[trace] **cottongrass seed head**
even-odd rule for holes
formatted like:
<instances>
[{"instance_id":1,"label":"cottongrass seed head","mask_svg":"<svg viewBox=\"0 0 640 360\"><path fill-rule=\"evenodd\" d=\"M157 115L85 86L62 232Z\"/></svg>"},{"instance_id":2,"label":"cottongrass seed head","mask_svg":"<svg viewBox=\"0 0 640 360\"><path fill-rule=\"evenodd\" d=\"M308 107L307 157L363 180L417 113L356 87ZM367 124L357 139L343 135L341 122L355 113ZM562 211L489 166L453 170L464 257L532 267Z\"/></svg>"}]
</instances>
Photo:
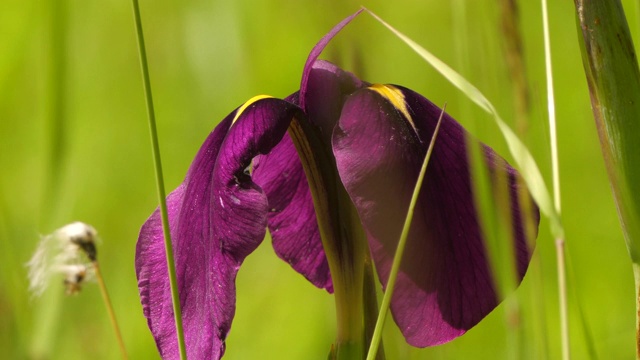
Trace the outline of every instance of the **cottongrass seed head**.
<instances>
[{"instance_id":1,"label":"cottongrass seed head","mask_svg":"<svg viewBox=\"0 0 640 360\"><path fill-rule=\"evenodd\" d=\"M74 222L56 230L51 234L43 236L33 256L27 264L29 271L29 290L36 296L40 296L47 288L53 276L61 275L68 295L78 294L83 283L94 278L94 263L97 257L96 244L98 237L97 231L90 225L80 222Z\"/></svg>"}]
</instances>

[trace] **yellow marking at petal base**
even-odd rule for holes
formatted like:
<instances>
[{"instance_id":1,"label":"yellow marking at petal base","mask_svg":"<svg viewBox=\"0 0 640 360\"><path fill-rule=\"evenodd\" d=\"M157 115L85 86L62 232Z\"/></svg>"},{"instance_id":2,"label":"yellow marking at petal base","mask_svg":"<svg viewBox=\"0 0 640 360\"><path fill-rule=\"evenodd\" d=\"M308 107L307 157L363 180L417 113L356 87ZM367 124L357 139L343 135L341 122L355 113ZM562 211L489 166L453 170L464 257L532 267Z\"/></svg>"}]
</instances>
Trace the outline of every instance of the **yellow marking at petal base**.
<instances>
[{"instance_id":1,"label":"yellow marking at petal base","mask_svg":"<svg viewBox=\"0 0 640 360\"><path fill-rule=\"evenodd\" d=\"M416 130L413 120L409 112L406 104L404 95L401 90L391 85L373 84L368 88L378 93L383 97L390 101L393 106L399 111L403 114L414 130Z\"/></svg>"},{"instance_id":2,"label":"yellow marking at petal base","mask_svg":"<svg viewBox=\"0 0 640 360\"><path fill-rule=\"evenodd\" d=\"M264 99L269 98L273 98L272 96L266 95L258 95L253 97L247 101L238 109L234 118L232 122L232 125L236 122L239 117L249 106L258 101Z\"/></svg>"}]
</instances>

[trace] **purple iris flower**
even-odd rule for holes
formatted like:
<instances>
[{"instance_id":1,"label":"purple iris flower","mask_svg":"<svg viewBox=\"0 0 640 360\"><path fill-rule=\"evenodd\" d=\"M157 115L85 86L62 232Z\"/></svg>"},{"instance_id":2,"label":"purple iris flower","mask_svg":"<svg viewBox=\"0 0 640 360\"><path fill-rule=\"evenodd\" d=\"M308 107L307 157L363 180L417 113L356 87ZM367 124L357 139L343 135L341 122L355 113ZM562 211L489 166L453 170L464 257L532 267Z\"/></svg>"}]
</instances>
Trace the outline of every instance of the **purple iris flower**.
<instances>
[{"instance_id":1,"label":"purple iris flower","mask_svg":"<svg viewBox=\"0 0 640 360\"><path fill-rule=\"evenodd\" d=\"M208 136L195 158L183 182L167 199L188 357L196 359L219 359L225 352L225 342L235 311L235 276L243 261L262 242L268 227L276 254L316 286L331 292L345 274L331 274L330 258L349 258L351 226L366 234L367 253L371 256L384 287L387 281L393 256L417 177L441 111L423 96L400 86L368 84L327 61L316 60L330 39L354 17L341 22L314 47L305 66L300 90L283 100L257 96L228 115ZM456 121L445 113L414 216L391 307L393 317L409 344L420 347L441 344L462 335L496 307L498 301L474 203L467 146L473 140ZM142 227L138 240L135 263L143 311L163 359L178 359L178 352L160 215L157 209ZM532 209L532 219L523 219L518 195L522 186L518 173L489 147L481 145L492 180L504 173L510 201L514 254L519 281L524 276L531 256L524 221L539 222L538 208Z\"/></svg>"}]
</instances>

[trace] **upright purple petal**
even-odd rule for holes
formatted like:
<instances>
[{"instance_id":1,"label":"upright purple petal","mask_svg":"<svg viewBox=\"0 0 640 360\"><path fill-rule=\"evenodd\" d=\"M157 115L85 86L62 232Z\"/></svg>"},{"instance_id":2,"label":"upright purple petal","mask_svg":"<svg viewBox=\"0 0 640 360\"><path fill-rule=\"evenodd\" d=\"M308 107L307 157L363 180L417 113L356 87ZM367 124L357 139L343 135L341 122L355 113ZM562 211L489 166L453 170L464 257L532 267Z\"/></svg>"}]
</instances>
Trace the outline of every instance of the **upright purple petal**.
<instances>
[{"instance_id":1,"label":"upright purple petal","mask_svg":"<svg viewBox=\"0 0 640 360\"><path fill-rule=\"evenodd\" d=\"M306 111L306 102L308 97L306 95L308 87L309 78L316 61L324 49L333 38L347 25L365 9L361 9L343 20L338 24L332 28L330 32L325 35L313 48L308 57L303 70L300 89L300 107Z\"/></svg>"},{"instance_id":2,"label":"upright purple petal","mask_svg":"<svg viewBox=\"0 0 640 360\"><path fill-rule=\"evenodd\" d=\"M361 88L369 85L359 79L351 73L343 70L328 61L318 60L313 65L309 73L307 90L305 94L305 112L310 122L319 129L320 137L326 144L329 149L331 145L331 136L340 116L343 105L349 95Z\"/></svg>"},{"instance_id":3,"label":"upright purple petal","mask_svg":"<svg viewBox=\"0 0 640 360\"><path fill-rule=\"evenodd\" d=\"M394 318L409 344L420 347L441 344L460 336L486 316L498 303L475 208L465 142L469 136L457 122L445 114L415 211L391 306ZM371 250L380 277L386 285L394 254L418 174L441 110L422 96L404 88L386 87L392 92L385 97L370 88L356 92L345 103L339 123L334 134L334 152L341 177L358 211L368 236ZM520 278L524 276L530 256L527 246L517 198L517 172L485 145L485 155L491 173L507 171L513 217L514 249ZM534 210L536 225L539 215Z\"/></svg>"},{"instance_id":4,"label":"upright purple petal","mask_svg":"<svg viewBox=\"0 0 640 360\"><path fill-rule=\"evenodd\" d=\"M167 198L186 343L189 359L218 359L224 354L226 337L235 312L235 280L238 269L246 256L256 249L265 235L268 207L265 194L251 179L246 170L255 156L270 151L281 139L298 108L290 103L275 99L262 99L248 104L240 109L242 113L236 118L236 112L229 115L207 139L198 153L183 183ZM136 270L144 312L162 357L167 360L179 358L164 251L162 228L157 210L142 227L137 247Z\"/></svg>"}]
</instances>

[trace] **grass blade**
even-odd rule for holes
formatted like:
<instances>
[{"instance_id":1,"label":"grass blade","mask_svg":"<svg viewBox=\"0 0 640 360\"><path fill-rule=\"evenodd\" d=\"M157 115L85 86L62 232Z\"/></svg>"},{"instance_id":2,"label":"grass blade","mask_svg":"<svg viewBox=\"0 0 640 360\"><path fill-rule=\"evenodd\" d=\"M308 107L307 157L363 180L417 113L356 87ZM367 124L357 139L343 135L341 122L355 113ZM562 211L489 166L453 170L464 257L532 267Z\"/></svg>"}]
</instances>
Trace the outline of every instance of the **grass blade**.
<instances>
[{"instance_id":1,"label":"grass blade","mask_svg":"<svg viewBox=\"0 0 640 360\"><path fill-rule=\"evenodd\" d=\"M448 80L465 94L475 103L485 111L492 115L507 143L509 149L534 199L538 205L542 213L550 219L552 234L556 237L564 237L564 232L559 216L554 207L550 195L536 162L526 147L509 126L504 122L491 102L473 85L450 67L421 46L394 28L372 12L367 10L374 18L386 27L416 52L420 56L430 64Z\"/></svg>"},{"instance_id":2,"label":"grass blade","mask_svg":"<svg viewBox=\"0 0 640 360\"><path fill-rule=\"evenodd\" d=\"M442 110L441 114L435 129L415 186L405 221L392 264L386 289L379 312L371 342L366 359L367 360L375 360L381 340L382 332L393 294L397 277L413 217L414 211L426 172L427 166L430 158L446 107L446 104Z\"/></svg>"},{"instance_id":3,"label":"grass blade","mask_svg":"<svg viewBox=\"0 0 640 360\"><path fill-rule=\"evenodd\" d=\"M132 0L133 12L141 67L143 79L145 98L149 125L157 188L157 193L159 199L165 246L167 265L169 276L173 307L180 354L180 359L187 359L183 330L179 296L177 288L177 282L167 208L166 201L166 193L164 183L155 116L146 53L143 31L138 0Z\"/></svg>"},{"instance_id":4,"label":"grass blade","mask_svg":"<svg viewBox=\"0 0 640 360\"><path fill-rule=\"evenodd\" d=\"M554 206L557 213L561 213L560 179L559 170L555 106L555 102L551 56L550 37L547 1L541 0L542 15L545 58L545 68L547 88L547 103L550 137L551 155L553 186ZM565 241L564 237L556 237L555 241L557 268L559 299L562 354L563 360L568 360L571 358L568 313L567 278L565 247Z\"/></svg>"}]
</instances>

